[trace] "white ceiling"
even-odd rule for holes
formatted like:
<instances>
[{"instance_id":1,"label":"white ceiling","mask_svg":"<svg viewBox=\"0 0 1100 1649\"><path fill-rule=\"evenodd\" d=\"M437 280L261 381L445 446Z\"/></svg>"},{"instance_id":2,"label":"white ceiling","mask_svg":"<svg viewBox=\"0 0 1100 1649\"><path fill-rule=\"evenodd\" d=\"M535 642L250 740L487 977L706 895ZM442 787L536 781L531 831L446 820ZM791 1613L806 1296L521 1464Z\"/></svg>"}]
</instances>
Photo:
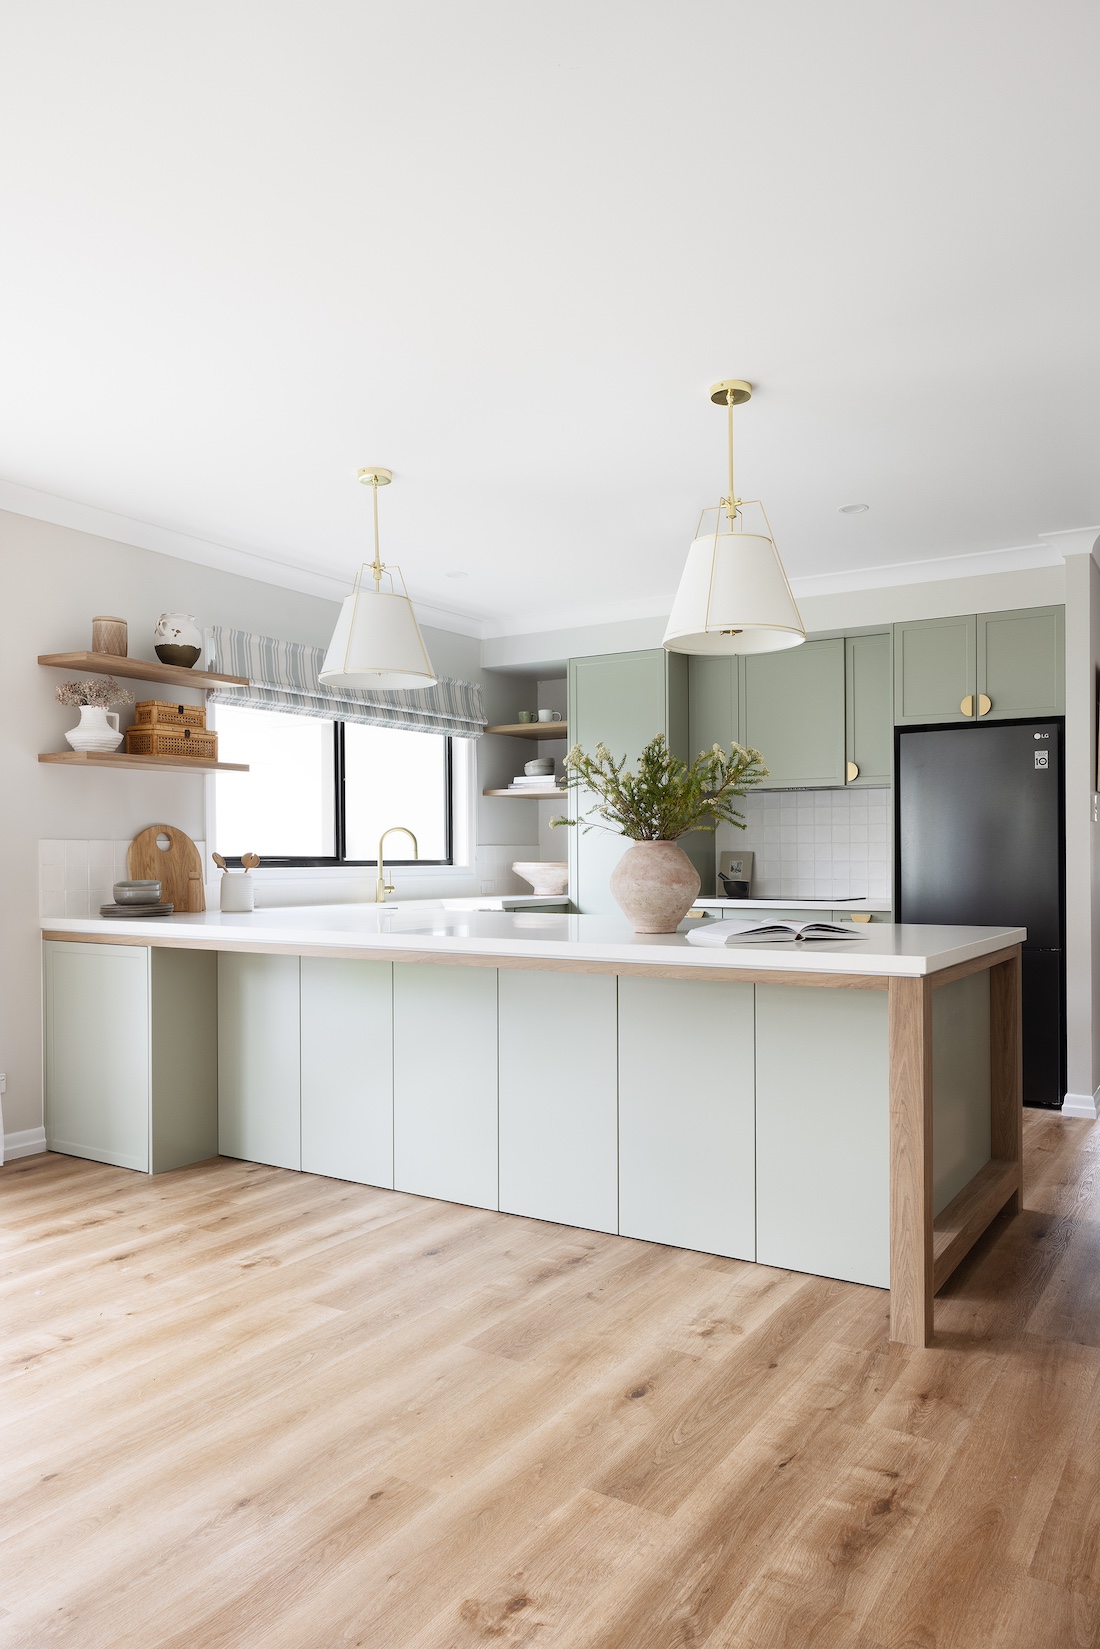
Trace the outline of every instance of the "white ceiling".
<instances>
[{"instance_id":1,"label":"white ceiling","mask_svg":"<svg viewBox=\"0 0 1100 1649\"><path fill-rule=\"evenodd\" d=\"M383 544L425 602L485 618L488 630L667 609L700 507L716 501L724 482L724 416L706 400L711 379L737 374L759 385L738 423L741 492L762 495L794 577L1004 549L1099 520L1100 8L1093 0L924 0L920 5L768 0L349 3L345 0L190 0L186 6L39 0L6 10L0 47L0 475L10 483L344 579L362 556L370 501L353 476L364 463L391 465L398 481L382 498ZM872 506L862 517L836 513L853 500Z\"/></svg>"}]
</instances>

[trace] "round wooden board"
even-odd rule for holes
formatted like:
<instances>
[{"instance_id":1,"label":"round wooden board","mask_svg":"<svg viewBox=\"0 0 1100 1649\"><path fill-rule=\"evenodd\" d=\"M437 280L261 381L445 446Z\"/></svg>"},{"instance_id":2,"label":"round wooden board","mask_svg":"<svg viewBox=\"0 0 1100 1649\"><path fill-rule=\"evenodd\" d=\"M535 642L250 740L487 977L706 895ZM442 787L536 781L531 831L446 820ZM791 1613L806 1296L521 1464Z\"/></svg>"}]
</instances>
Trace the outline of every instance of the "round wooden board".
<instances>
[{"instance_id":1,"label":"round wooden board","mask_svg":"<svg viewBox=\"0 0 1100 1649\"><path fill-rule=\"evenodd\" d=\"M201 858L196 845L186 833L174 827L160 824L148 827L134 838L128 851L128 874L132 880L160 880L162 887L162 900L172 903L177 913L199 913L206 909ZM158 847L158 837L166 837L170 843L167 849Z\"/></svg>"}]
</instances>

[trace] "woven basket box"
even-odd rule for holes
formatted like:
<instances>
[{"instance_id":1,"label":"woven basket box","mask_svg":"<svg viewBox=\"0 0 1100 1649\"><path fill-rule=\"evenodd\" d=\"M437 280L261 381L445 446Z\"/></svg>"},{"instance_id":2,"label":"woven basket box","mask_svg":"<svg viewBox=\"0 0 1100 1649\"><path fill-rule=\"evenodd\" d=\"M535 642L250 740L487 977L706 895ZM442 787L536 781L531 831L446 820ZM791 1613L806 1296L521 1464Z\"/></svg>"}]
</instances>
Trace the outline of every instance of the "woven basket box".
<instances>
[{"instance_id":1,"label":"woven basket box","mask_svg":"<svg viewBox=\"0 0 1100 1649\"><path fill-rule=\"evenodd\" d=\"M172 728L187 727L204 730L206 726L206 708L202 705L180 704L154 700L138 702L135 706L135 725L142 727L165 727Z\"/></svg>"},{"instance_id":2,"label":"woven basket box","mask_svg":"<svg viewBox=\"0 0 1100 1649\"><path fill-rule=\"evenodd\" d=\"M216 733L187 727L147 727L131 726L126 732L126 753L136 755L213 760L217 759L218 737Z\"/></svg>"}]
</instances>

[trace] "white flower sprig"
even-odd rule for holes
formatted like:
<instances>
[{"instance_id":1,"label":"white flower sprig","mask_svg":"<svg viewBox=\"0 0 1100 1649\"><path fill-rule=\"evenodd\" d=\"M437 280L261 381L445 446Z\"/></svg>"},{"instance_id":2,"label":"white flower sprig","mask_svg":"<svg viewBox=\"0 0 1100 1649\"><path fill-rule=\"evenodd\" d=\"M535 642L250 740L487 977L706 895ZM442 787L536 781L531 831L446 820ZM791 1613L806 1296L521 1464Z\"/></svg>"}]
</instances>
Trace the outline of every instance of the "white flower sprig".
<instances>
[{"instance_id":1,"label":"white flower sprig","mask_svg":"<svg viewBox=\"0 0 1100 1649\"><path fill-rule=\"evenodd\" d=\"M70 707L98 706L105 707L112 704L129 704L134 702L134 695L122 686L111 676L65 681L55 689L55 697L60 704Z\"/></svg>"},{"instance_id":2,"label":"white flower sprig","mask_svg":"<svg viewBox=\"0 0 1100 1649\"><path fill-rule=\"evenodd\" d=\"M590 756L575 745L565 758L566 788L596 797L587 814L578 816L583 829L602 828L614 830L633 840L674 841L691 830L714 831L719 821L744 829L744 818L733 803L769 774L758 751L734 743L728 753L719 743L696 757L690 765L672 754L663 735L658 735L644 747L635 771L626 771L626 757L616 760L601 742ZM554 826L577 823L562 816L551 821Z\"/></svg>"}]
</instances>

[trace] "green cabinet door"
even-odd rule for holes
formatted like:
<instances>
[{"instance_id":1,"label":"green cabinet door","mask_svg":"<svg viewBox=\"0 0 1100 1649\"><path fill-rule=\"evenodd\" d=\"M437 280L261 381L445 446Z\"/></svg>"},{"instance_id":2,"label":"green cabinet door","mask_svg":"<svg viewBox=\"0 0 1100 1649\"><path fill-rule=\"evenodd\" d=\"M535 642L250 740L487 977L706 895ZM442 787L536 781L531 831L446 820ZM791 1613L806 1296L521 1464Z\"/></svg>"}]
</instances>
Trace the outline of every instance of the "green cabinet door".
<instances>
[{"instance_id":1,"label":"green cabinet door","mask_svg":"<svg viewBox=\"0 0 1100 1649\"><path fill-rule=\"evenodd\" d=\"M740 679L741 742L760 751L770 775L762 788L823 787L843 785L845 767L845 646L843 638L807 642L794 649L742 657Z\"/></svg>"},{"instance_id":2,"label":"green cabinet door","mask_svg":"<svg viewBox=\"0 0 1100 1649\"><path fill-rule=\"evenodd\" d=\"M845 643L846 774L848 783L857 786L884 786L890 783L891 771L893 704L890 633L846 637Z\"/></svg>"},{"instance_id":3,"label":"green cabinet door","mask_svg":"<svg viewBox=\"0 0 1100 1649\"><path fill-rule=\"evenodd\" d=\"M899 724L930 723L964 720L974 712L977 689L976 622L972 615L901 623L894 626L894 721Z\"/></svg>"},{"instance_id":4,"label":"green cabinet door","mask_svg":"<svg viewBox=\"0 0 1100 1649\"><path fill-rule=\"evenodd\" d=\"M1062 715L1065 708L1064 607L1057 607L997 612L977 615L977 647L978 715L991 720L1028 716Z\"/></svg>"},{"instance_id":5,"label":"green cabinet door","mask_svg":"<svg viewBox=\"0 0 1100 1649\"><path fill-rule=\"evenodd\" d=\"M670 736L668 692L668 656L663 649L588 657L569 661L569 724L571 741L589 753L602 742L617 760L624 756L633 765L646 743L660 732ZM576 908L583 913L619 913L608 887L611 872L629 843L621 835L605 829L572 829L572 861L571 894ZM588 811L594 798L582 792L569 794L569 816L574 819ZM686 660L679 658L675 662L686 678Z\"/></svg>"},{"instance_id":6,"label":"green cabinet door","mask_svg":"<svg viewBox=\"0 0 1100 1649\"><path fill-rule=\"evenodd\" d=\"M717 743L727 749L738 739L738 674L736 657L693 655L688 658L689 754L692 758Z\"/></svg>"}]
</instances>

